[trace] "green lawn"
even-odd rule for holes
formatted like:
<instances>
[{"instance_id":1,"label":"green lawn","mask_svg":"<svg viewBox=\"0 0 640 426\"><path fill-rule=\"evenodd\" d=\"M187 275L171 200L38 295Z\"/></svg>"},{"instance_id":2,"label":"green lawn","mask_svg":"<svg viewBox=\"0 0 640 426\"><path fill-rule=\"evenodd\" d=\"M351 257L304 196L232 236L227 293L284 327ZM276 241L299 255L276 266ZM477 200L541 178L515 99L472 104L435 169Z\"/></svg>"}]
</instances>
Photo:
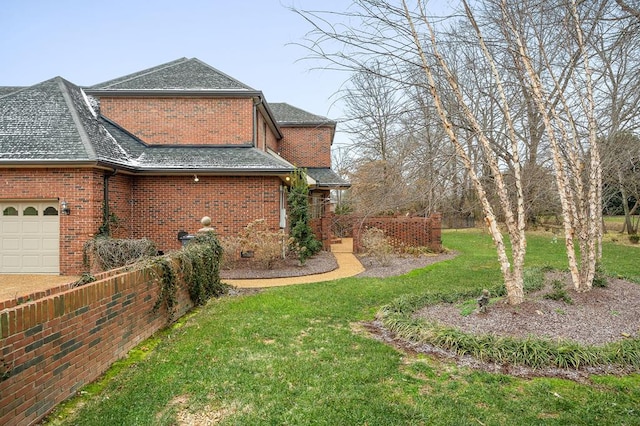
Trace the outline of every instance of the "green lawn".
<instances>
[{"instance_id":1,"label":"green lawn","mask_svg":"<svg viewBox=\"0 0 640 426\"><path fill-rule=\"evenodd\" d=\"M207 417L225 425L450 425L629 425L640 424L640 374L623 377L593 377L588 385L557 379L521 379L471 370L425 356L404 354L368 336L361 323L371 320L378 309L401 295L479 289L500 283L500 275L490 236L476 231L444 231L443 245L461 253L457 258L389 279L354 278L315 284L270 289L255 295L214 300L162 336L146 357L123 369L72 416L54 423L86 425L174 425L182 418L197 424ZM609 274L624 276L640 283L639 248L606 244L604 266ZM566 268L562 241L554 242L551 236L537 235L529 237L528 266L543 265Z\"/></svg>"}]
</instances>

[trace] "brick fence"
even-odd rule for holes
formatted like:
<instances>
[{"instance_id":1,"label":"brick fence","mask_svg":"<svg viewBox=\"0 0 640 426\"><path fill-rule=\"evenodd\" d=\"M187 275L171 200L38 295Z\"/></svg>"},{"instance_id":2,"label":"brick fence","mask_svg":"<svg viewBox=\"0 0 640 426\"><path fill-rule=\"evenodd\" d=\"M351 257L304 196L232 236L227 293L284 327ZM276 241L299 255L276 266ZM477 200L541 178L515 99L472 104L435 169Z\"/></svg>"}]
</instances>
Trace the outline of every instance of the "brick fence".
<instances>
[{"instance_id":1,"label":"brick fence","mask_svg":"<svg viewBox=\"0 0 640 426\"><path fill-rule=\"evenodd\" d=\"M442 216L437 213L427 217L382 217L354 218L353 223L353 249L355 253L363 252L362 241L362 235L365 230L369 228L377 228L383 230L393 246L397 249L402 249L408 247L427 247L437 252L442 250L441 231L441 226Z\"/></svg>"},{"instance_id":2,"label":"brick fence","mask_svg":"<svg viewBox=\"0 0 640 426\"><path fill-rule=\"evenodd\" d=\"M72 288L60 287L50 292L35 294L30 298L2 304L0 314L0 425L26 425L39 421L59 403L72 396L83 386L93 381L106 371L112 363L125 356L131 349L167 324L169 319L166 310L151 311L158 297L160 269L157 265L138 270L113 272L97 276L98 280L80 287ZM180 286L174 319L178 318L193 307L185 286Z\"/></svg>"},{"instance_id":3,"label":"brick fence","mask_svg":"<svg viewBox=\"0 0 640 426\"><path fill-rule=\"evenodd\" d=\"M310 220L310 225L316 237L322 244L322 250L330 250L332 240L333 236L331 228L333 214L329 212L319 218Z\"/></svg>"}]
</instances>

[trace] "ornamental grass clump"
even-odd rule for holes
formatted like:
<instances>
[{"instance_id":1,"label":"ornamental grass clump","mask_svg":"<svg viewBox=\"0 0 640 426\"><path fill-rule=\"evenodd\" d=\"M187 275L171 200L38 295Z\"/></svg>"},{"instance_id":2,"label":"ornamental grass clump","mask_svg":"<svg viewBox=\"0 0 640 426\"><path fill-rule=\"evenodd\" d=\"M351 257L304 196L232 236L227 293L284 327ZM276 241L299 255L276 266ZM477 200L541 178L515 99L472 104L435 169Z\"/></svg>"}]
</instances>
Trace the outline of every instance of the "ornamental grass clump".
<instances>
[{"instance_id":1,"label":"ornamental grass clump","mask_svg":"<svg viewBox=\"0 0 640 426\"><path fill-rule=\"evenodd\" d=\"M230 270L234 269L238 266L242 249L242 242L240 236L229 236L227 237L220 237L219 241L222 247L223 251L220 268L224 270Z\"/></svg>"},{"instance_id":2,"label":"ornamental grass clump","mask_svg":"<svg viewBox=\"0 0 640 426\"><path fill-rule=\"evenodd\" d=\"M274 268L277 264L283 260L286 254L286 235L281 231L274 231L270 229L264 219L258 219L248 224L239 236L239 242L242 253L252 253L248 260L260 268L269 270Z\"/></svg>"},{"instance_id":3,"label":"ornamental grass clump","mask_svg":"<svg viewBox=\"0 0 640 426\"><path fill-rule=\"evenodd\" d=\"M382 266L390 266L392 257L394 249L388 238L383 230L373 227L365 230L362 234L362 245L366 253L374 258Z\"/></svg>"},{"instance_id":4,"label":"ornamental grass clump","mask_svg":"<svg viewBox=\"0 0 640 426\"><path fill-rule=\"evenodd\" d=\"M84 265L87 271L91 271L92 267L96 267L102 271L106 271L133 264L146 258L152 257L157 255L157 248L154 242L148 239L117 239L109 237L100 236L85 242L83 249L83 259Z\"/></svg>"},{"instance_id":5,"label":"ornamental grass clump","mask_svg":"<svg viewBox=\"0 0 640 426\"><path fill-rule=\"evenodd\" d=\"M572 304L573 302L566 290L563 282L559 280L554 280L552 283L552 290L548 293L544 295L544 298L557 301L562 301L568 304Z\"/></svg>"}]
</instances>

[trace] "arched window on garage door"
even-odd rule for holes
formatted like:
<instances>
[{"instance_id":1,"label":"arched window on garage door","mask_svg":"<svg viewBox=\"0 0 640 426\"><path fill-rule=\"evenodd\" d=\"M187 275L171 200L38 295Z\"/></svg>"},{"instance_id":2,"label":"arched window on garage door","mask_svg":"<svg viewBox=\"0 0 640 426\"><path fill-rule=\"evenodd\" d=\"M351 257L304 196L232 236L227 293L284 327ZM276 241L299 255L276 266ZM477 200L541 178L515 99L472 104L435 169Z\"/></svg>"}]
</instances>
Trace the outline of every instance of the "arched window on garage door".
<instances>
[{"instance_id":1,"label":"arched window on garage door","mask_svg":"<svg viewBox=\"0 0 640 426\"><path fill-rule=\"evenodd\" d=\"M18 211L15 207L9 206L10 207L6 207L3 211L3 216L18 216Z\"/></svg>"},{"instance_id":2,"label":"arched window on garage door","mask_svg":"<svg viewBox=\"0 0 640 426\"><path fill-rule=\"evenodd\" d=\"M23 216L38 216L39 214L38 209L32 206L27 206L23 211Z\"/></svg>"},{"instance_id":3,"label":"arched window on garage door","mask_svg":"<svg viewBox=\"0 0 640 426\"><path fill-rule=\"evenodd\" d=\"M50 206L46 208L45 207L43 214L45 216L58 216L58 210L54 207Z\"/></svg>"}]
</instances>

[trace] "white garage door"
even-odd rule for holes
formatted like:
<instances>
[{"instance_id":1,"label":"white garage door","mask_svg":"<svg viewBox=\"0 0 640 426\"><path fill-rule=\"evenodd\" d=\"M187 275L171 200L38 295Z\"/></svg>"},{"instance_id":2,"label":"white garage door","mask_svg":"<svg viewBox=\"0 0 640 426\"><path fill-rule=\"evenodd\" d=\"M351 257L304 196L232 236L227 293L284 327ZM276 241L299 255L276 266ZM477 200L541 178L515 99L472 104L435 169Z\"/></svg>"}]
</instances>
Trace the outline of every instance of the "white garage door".
<instances>
[{"instance_id":1,"label":"white garage door","mask_svg":"<svg viewBox=\"0 0 640 426\"><path fill-rule=\"evenodd\" d=\"M59 210L57 201L0 201L0 273L59 273Z\"/></svg>"}]
</instances>

